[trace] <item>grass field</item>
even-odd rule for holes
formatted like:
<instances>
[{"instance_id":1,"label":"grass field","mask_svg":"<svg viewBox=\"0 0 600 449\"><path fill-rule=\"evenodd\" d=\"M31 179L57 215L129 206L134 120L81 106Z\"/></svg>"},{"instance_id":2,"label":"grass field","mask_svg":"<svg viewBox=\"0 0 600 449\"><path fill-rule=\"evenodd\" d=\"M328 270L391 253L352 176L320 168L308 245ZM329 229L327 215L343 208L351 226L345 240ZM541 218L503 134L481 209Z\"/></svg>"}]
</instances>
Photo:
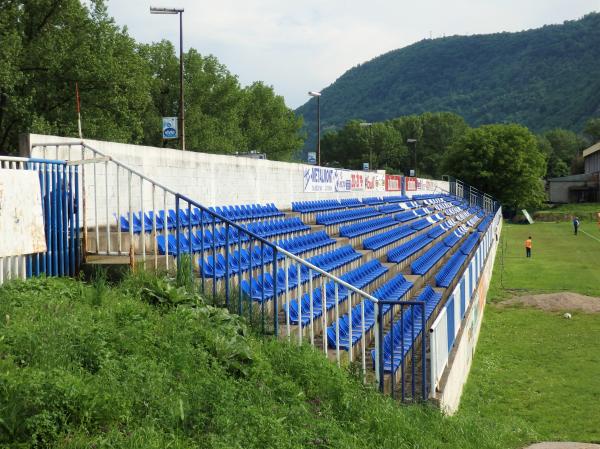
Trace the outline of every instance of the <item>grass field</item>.
<instances>
[{"instance_id":1,"label":"grass field","mask_svg":"<svg viewBox=\"0 0 600 449\"><path fill-rule=\"evenodd\" d=\"M599 239L598 241L580 231L578 236L573 235L573 229L571 223L537 223L533 225L521 225L505 224L503 230L493 275L489 300L494 301L509 296L533 293L568 291L600 297L600 231L591 225L583 225L580 229ZM532 255L530 259L525 258L524 243L528 236L532 237L533 244Z\"/></svg>"},{"instance_id":2,"label":"grass field","mask_svg":"<svg viewBox=\"0 0 600 449\"><path fill-rule=\"evenodd\" d=\"M517 429L529 429L535 434L534 441L546 440L600 442L600 314L573 313L573 320L565 320L560 312L550 312L520 307L502 307L496 303L509 296L542 292L568 291L600 297L600 243L582 234L574 236L569 223L540 223L532 226L522 225L505 225L493 275L481 334L471 373L462 400L459 416L480 416ZM533 258L525 259L524 241L529 234L533 237Z\"/></svg>"}]
</instances>

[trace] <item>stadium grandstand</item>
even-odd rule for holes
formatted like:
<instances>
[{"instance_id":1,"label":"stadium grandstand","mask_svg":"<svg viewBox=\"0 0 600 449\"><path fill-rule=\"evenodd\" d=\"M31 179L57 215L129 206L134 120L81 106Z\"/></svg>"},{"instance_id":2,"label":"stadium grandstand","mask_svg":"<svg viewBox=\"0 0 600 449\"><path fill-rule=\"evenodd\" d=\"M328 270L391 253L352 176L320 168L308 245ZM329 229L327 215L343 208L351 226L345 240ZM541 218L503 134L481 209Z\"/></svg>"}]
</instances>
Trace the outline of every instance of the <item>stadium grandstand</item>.
<instances>
[{"instance_id":1,"label":"stadium grandstand","mask_svg":"<svg viewBox=\"0 0 600 449\"><path fill-rule=\"evenodd\" d=\"M201 200L157 180L86 143L32 144L30 158L2 158L1 169L35 173L40 185L40 201L47 250L21 257L0 257L0 278L46 275L75 276L84 265L101 263L189 273L203 294L221 302L231 310L256 321L258 328L266 334L314 346L337 364L356 363L366 382L376 382L380 389L406 401L432 398L469 307L477 299L478 287L496 240L500 219L500 205L492 198L457 180L447 180L447 190L436 188L425 193L407 190L408 180L402 180L402 191L375 190L374 195L332 192L329 198L296 200L282 192L278 201L224 203L209 207Z\"/></svg>"}]
</instances>

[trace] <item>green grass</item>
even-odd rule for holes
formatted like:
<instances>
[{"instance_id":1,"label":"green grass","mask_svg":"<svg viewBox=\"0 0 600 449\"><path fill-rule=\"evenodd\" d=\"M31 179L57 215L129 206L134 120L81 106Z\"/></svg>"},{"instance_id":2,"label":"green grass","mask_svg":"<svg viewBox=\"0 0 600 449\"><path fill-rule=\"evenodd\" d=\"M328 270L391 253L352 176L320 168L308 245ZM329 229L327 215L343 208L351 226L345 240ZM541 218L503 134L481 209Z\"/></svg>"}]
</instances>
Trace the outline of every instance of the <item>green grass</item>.
<instances>
[{"instance_id":1,"label":"green grass","mask_svg":"<svg viewBox=\"0 0 600 449\"><path fill-rule=\"evenodd\" d=\"M568 223L536 223L532 225L516 225L505 223L501 237L490 290L488 297L492 301L514 295L541 292L571 291L592 296L600 296L600 242L580 232L577 236L573 235L573 227ZM531 259L526 259L524 243L528 236L532 237L533 245ZM581 229L600 239L600 232L594 227L583 225Z\"/></svg>"},{"instance_id":2,"label":"green grass","mask_svg":"<svg viewBox=\"0 0 600 449\"><path fill-rule=\"evenodd\" d=\"M572 203L568 204L564 204L537 211L534 214L535 219L544 219L544 217L549 217L553 220L560 221L565 220L570 221L575 214L582 222L590 222L595 223L597 220L597 213L600 212L600 203Z\"/></svg>"},{"instance_id":3,"label":"green grass","mask_svg":"<svg viewBox=\"0 0 600 449\"><path fill-rule=\"evenodd\" d=\"M0 289L0 447L21 448L353 448L497 448L518 447L522 441L534 438L530 429L510 421L497 422L471 414L447 419L431 406L402 406L361 383L344 369L339 369L313 348L252 336L244 321L222 309L204 305L202 299L184 289L147 277L129 279L119 286L107 286L102 279L90 286L70 279L36 279L9 283Z\"/></svg>"},{"instance_id":4,"label":"green grass","mask_svg":"<svg viewBox=\"0 0 600 449\"><path fill-rule=\"evenodd\" d=\"M561 204L545 210L544 211L563 213L572 214L578 214L593 213L600 212L600 203L571 203L567 204Z\"/></svg>"},{"instance_id":5,"label":"green grass","mask_svg":"<svg viewBox=\"0 0 600 449\"><path fill-rule=\"evenodd\" d=\"M462 400L459 416L479 416L494 420L500 424L533 429L536 441L548 440L600 442L600 417L598 406L600 400L600 318L598 314L573 313L573 320L563 319L562 312L554 313L521 307L502 307L494 303L509 296L540 292L565 291L600 296L600 243L584 235L574 236L568 223L530 225L504 225L501 241L504 252L498 251L482 329L472 370ZM533 237L533 256L529 261L524 256L524 241L529 234Z\"/></svg>"}]
</instances>

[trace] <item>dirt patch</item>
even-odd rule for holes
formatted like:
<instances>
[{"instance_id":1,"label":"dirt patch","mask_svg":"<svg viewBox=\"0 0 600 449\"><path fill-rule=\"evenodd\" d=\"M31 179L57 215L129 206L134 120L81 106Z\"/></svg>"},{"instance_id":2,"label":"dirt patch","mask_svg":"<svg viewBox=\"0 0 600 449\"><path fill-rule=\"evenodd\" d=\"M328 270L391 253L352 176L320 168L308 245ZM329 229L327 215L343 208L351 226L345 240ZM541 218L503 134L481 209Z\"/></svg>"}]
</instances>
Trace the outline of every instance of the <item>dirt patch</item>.
<instances>
[{"instance_id":1,"label":"dirt patch","mask_svg":"<svg viewBox=\"0 0 600 449\"><path fill-rule=\"evenodd\" d=\"M502 305L521 305L538 308L547 311L571 311L576 310L588 313L600 313L600 298L586 296L570 292L560 292L558 293L520 296L511 298L500 303Z\"/></svg>"},{"instance_id":2,"label":"dirt patch","mask_svg":"<svg viewBox=\"0 0 600 449\"><path fill-rule=\"evenodd\" d=\"M524 449L600 449L600 445L596 444L583 443L569 442L545 442L543 443L539 443L529 446Z\"/></svg>"}]
</instances>

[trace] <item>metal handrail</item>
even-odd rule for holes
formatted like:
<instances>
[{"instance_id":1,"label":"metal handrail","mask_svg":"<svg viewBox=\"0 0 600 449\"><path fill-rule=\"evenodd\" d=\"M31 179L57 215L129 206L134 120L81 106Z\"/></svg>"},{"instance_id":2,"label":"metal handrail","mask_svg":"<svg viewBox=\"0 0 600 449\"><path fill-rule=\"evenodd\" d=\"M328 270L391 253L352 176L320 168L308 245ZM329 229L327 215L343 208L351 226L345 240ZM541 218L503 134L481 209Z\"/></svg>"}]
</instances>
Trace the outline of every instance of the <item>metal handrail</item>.
<instances>
[{"instance_id":1,"label":"metal handrail","mask_svg":"<svg viewBox=\"0 0 600 449\"><path fill-rule=\"evenodd\" d=\"M219 220L245 233L252 237L252 239L262 243L276 250L280 253L316 272L332 280L346 288L362 296L375 302L379 302L379 300L371 295L357 288L337 277L325 271L305 260L295 255L250 231L221 215L208 209L197 202L181 194L177 194L178 197L183 200L204 212L211 214Z\"/></svg>"}]
</instances>

